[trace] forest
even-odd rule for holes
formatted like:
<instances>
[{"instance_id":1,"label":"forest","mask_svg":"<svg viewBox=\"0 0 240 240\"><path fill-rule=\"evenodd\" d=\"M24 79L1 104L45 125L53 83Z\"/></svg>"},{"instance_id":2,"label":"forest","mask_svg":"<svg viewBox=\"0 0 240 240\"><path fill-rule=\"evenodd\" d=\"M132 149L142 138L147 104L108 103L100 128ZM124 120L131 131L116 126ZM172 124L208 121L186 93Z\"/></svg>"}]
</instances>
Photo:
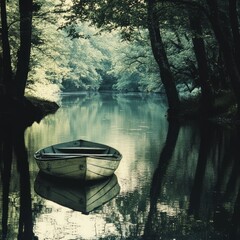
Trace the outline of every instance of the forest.
<instances>
[{"instance_id":1,"label":"forest","mask_svg":"<svg viewBox=\"0 0 240 240\"><path fill-rule=\"evenodd\" d=\"M1 0L0 65L0 108L3 112L15 110L29 97L35 97L46 100L57 102L61 92L78 91L84 91L157 92L166 94L168 105L168 115L169 119L181 116L195 115L206 118L217 116L239 120L240 114L240 56L239 5L238 0L171 0L90 0L65 0L43 1L21 0L17 2L12 0Z\"/></svg>"},{"instance_id":2,"label":"forest","mask_svg":"<svg viewBox=\"0 0 240 240\"><path fill-rule=\"evenodd\" d=\"M239 1L234 0L49 0L0 0L0 189L1 217L0 232L2 239L45 239L84 239L85 234L91 234L102 239L152 239L240 239L240 177L239 151L240 95L240 46ZM53 201L49 201L36 191L36 184L44 186L44 182L38 181L39 170L34 159L34 153L43 147L79 137L109 144L119 150L124 155L116 174L121 188L120 193L91 214L87 215L58 205ZM46 192L54 194L54 185L46 185ZM58 112L43 119L44 114L53 113L62 103L62 107ZM69 197L64 188L60 195ZM85 225L93 225L92 232ZM187 121L199 119L204 121Z\"/></svg>"}]
</instances>

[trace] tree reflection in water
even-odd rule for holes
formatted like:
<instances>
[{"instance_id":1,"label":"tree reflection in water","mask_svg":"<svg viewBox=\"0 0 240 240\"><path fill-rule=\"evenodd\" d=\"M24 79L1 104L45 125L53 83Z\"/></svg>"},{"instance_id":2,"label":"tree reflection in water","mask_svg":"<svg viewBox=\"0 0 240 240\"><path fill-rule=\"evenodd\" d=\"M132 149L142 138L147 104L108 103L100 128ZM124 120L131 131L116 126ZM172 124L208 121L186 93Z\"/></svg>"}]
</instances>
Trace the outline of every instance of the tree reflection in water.
<instances>
[{"instance_id":1,"label":"tree reflection in water","mask_svg":"<svg viewBox=\"0 0 240 240\"><path fill-rule=\"evenodd\" d=\"M157 168L156 169L153 176L151 188L150 193L150 208L149 213L144 232L144 234L143 238L146 239L157 239L162 235L159 235L161 232L159 228L159 220L157 215L158 213L157 207L158 199L162 190L165 175L170 161L174 150L176 145L177 140L179 131L179 124L176 120L176 122L170 121L169 123L167 136L166 139L165 145L162 150ZM162 218L160 224L163 224Z\"/></svg>"},{"instance_id":2,"label":"tree reflection in water","mask_svg":"<svg viewBox=\"0 0 240 240\"><path fill-rule=\"evenodd\" d=\"M33 222L32 217L30 181L28 158L24 140L24 133L26 126L21 121L17 123L15 121L7 119L1 119L0 130L0 160L1 170L2 192L2 239L17 239L21 240L32 239L37 239L33 233ZM10 186L15 184L19 183L17 192L15 196L10 195ZM17 205L17 199L20 199L20 206L15 206L15 209L10 209L9 201L15 201ZM9 222L16 222L16 216L18 216L18 224L11 225L11 229L9 229ZM14 218L9 221L9 217Z\"/></svg>"},{"instance_id":3,"label":"tree reflection in water","mask_svg":"<svg viewBox=\"0 0 240 240\"><path fill-rule=\"evenodd\" d=\"M152 98L143 98L130 99L125 97L110 99L96 95L87 97L87 100L81 97L75 104L72 98L70 105L66 104L58 113L37 124L25 131L25 139L28 150L29 158L27 159L23 136L24 128L13 128L10 123L1 124L0 132L0 155L1 177L0 188L3 194L1 200L2 208L0 212L3 220L0 229L5 239L33 239L32 227L39 239L164 239L168 240L177 239L199 240L204 239L225 240L240 239L240 196L239 129L233 128L225 128L205 123L201 125L192 122L183 124L179 127L178 123L172 122L168 123L164 117L159 116L159 100L152 102ZM62 207L40 197L32 190L30 194L30 185L35 179L38 169L32 156L35 150L42 146L46 146L53 142L71 138L76 139L77 135L91 139L113 143L121 151L124 157L116 173L121 189L120 193L114 199L87 215ZM30 164L31 181L29 182L28 159ZM46 131L51 133L46 136Z\"/></svg>"},{"instance_id":4,"label":"tree reflection in water","mask_svg":"<svg viewBox=\"0 0 240 240\"><path fill-rule=\"evenodd\" d=\"M240 167L239 154L240 132L235 130L231 131L222 129L209 123L200 124L200 140L198 158L194 178L191 184L189 195L184 197L188 198L188 207L182 206L177 192L173 195L176 199L169 197L170 203L166 202L166 195L171 192L166 184L168 180L169 176L167 172L172 160L176 145L178 136L179 128L178 124L170 122L167 136L165 144L160 155L159 163L153 175L150 193L150 207L142 239L230 239L240 239ZM162 211L158 206L162 201L173 206L177 200L180 208L172 215L166 211ZM208 174L216 176L214 181L210 184ZM208 169L213 169L214 174Z\"/></svg>"},{"instance_id":5,"label":"tree reflection in water","mask_svg":"<svg viewBox=\"0 0 240 240\"><path fill-rule=\"evenodd\" d=\"M194 214L195 218L199 218L200 205L202 192L204 191L204 178L206 170L208 157L210 153L211 148L214 148L213 133L213 128L208 124L201 123L200 128L200 142L199 153L198 157L196 170L193 185L191 190L189 208L189 215Z\"/></svg>"},{"instance_id":6,"label":"tree reflection in water","mask_svg":"<svg viewBox=\"0 0 240 240\"><path fill-rule=\"evenodd\" d=\"M214 215L213 217L215 225L215 228L219 231L229 235L230 239L240 239L240 161L239 157L240 129L234 129L228 137L228 148L223 157L218 160L221 164L219 167L219 172L217 178L215 199L214 200L215 203L214 208Z\"/></svg>"}]
</instances>

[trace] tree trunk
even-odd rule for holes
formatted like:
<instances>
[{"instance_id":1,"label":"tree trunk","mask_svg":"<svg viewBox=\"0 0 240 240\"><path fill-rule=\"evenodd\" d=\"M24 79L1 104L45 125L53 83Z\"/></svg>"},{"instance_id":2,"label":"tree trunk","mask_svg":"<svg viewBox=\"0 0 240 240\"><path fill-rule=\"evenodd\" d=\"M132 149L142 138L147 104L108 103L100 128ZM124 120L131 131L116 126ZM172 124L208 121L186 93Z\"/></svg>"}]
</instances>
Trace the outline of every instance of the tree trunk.
<instances>
[{"instance_id":1,"label":"tree trunk","mask_svg":"<svg viewBox=\"0 0 240 240\"><path fill-rule=\"evenodd\" d=\"M3 61L2 54L0 51L0 87L1 85L0 90L0 97L1 95L1 88L3 85ZM2 43L1 34L0 36L0 40Z\"/></svg>"},{"instance_id":2,"label":"tree trunk","mask_svg":"<svg viewBox=\"0 0 240 240\"><path fill-rule=\"evenodd\" d=\"M226 67L232 86L234 92L238 107L237 110L237 118L240 118L240 75L234 55L233 50L228 40L227 34L223 30L222 26L220 22L219 11L217 3L217 0L207 0L207 3L209 7L210 13L209 18L211 22L215 35L221 50L223 54L223 57Z\"/></svg>"},{"instance_id":3,"label":"tree trunk","mask_svg":"<svg viewBox=\"0 0 240 240\"><path fill-rule=\"evenodd\" d=\"M32 0L19 0L20 23L20 46L18 54L18 58L16 76L17 91L16 93L19 98L22 98L24 95L29 69L30 56L31 48L32 23Z\"/></svg>"},{"instance_id":4,"label":"tree trunk","mask_svg":"<svg viewBox=\"0 0 240 240\"><path fill-rule=\"evenodd\" d=\"M6 2L5 0L1 0L0 3L1 13L2 37L1 35L2 43L2 53L3 51L2 58L2 82L4 85L6 89L6 93L10 95L12 91L13 84L12 79L12 71L11 62L10 47L8 35L7 15L6 10Z\"/></svg>"},{"instance_id":5,"label":"tree trunk","mask_svg":"<svg viewBox=\"0 0 240 240\"><path fill-rule=\"evenodd\" d=\"M199 77L200 81L201 93L200 112L204 115L208 115L212 113L213 105L213 96L209 75L209 71L208 67L206 54L204 41L202 36L203 36L201 23L200 16L196 11L192 12L189 12L189 17L190 27L193 32L192 43L193 41L193 46L198 66Z\"/></svg>"},{"instance_id":6,"label":"tree trunk","mask_svg":"<svg viewBox=\"0 0 240 240\"><path fill-rule=\"evenodd\" d=\"M238 20L237 5L237 0L229 0L229 15L231 27L233 38L234 45L235 51L235 57L237 64L239 72L240 70L240 57L239 59L240 53L240 39L239 24Z\"/></svg>"},{"instance_id":7,"label":"tree trunk","mask_svg":"<svg viewBox=\"0 0 240 240\"><path fill-rule=\"evenodd\" d=\"M158 18L156 11L156 0L148 0L148 27L151 44L153 54L157 63L159 67L161 79L163 84L165 88L166 93L168 102L168 117L170 118L174 117L179 114L180 107L180 103L178 93L176 87L169 64L168 60L162 39L160 31L160 26Z\"/></svg>"}]
</instances>

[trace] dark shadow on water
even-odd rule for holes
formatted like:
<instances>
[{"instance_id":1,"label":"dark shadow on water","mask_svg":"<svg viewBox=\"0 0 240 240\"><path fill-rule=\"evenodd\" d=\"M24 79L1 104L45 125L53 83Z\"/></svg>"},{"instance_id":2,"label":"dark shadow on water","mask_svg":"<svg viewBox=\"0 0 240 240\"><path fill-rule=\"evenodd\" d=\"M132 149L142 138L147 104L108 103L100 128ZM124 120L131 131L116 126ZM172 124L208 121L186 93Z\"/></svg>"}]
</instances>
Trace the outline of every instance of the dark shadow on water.
<instances>
[{"instance_id":1,"label":"dark shadow on water","mask_svg":"<svg viewBox=\"0 0 240 240\"><path fill-rule=\"evenodd\" d=\"M203 123L200 127L200 143L199 152L196 171L194 180L190 196L189 210L189 214L193 214L197 219L199 216L200 206L202 193L204 189L204 180L206 169L207 162L209 154L211 149L214 145L213 137L214 133L214 127L209 124L207 124Z\"/></svg>"},{"instance_id":2,"label":"dark shadow on water","mask_svg":"<svg viewBox=\"0 0 240 240\"><path fill-rule=\"evenodd\" d=\"M24 137L24 133L26 126L12 119L1 119L0 128L0 161L1 169L2 191L2 228L1 239L16 239L20 240L33 239L37 239L33 233L32 205L31 198L31 192L29 168L27 151L25 145ZM15 209L9 209L10 189L11 184L18 186L18 189L14 189L18 194L15 199L19 199L19 212ZM13 226L12 222L16 221L15 216L19 216L18 222L18 226ZM9 211L17 211L13 213L15 214L14 218L12 220L13 216L9 216ZM11 232L9 227L11 224ZM15 164L15 168L12 166ZM17 231L17 237L15 235Z\"/></svg>"},{"instance_id":3,"label":"dark shadow on water","mask_svg":"<svg viewBox=\"0 0 240 240\"><path fill-rule=\"evenodd\" d=\"M159 220L157 216L157 207L158 199L162 191L163 184L167 169L171 160L173 152L175 148L178 137L180 126L178 122L176 122L170 121L169 123L167 135L164 147L163 148L160 155L158 166L155 171L153 177L150 192L150 208L147 220L144 231L143 239L159 239L161 228L157 227L162 225L163 224L159 222Z\"/></svg>"},{"instance_id":4,"label":"dark shadow on water","mask_svg":"<svg viewBox=\"0 0 240 240\"><path fill-rule=\"evenodd\" d=\"M7 129L7 126L1 124L0 141L1 146L0 151L0 157L1 171L2 191L2 239L6 239L8 228L8 215L9 195L10 182L11 174L12 160L13 144L13 140Z\"/></svg>"},{"instance_id":5,"label":"dark shadow on water","mask_svg":"<svg viewBox=\"0 0 240 240\"><path fill-rule=\"evenodd\" d=\"M177 148L179 127L178 123L169 123L167 138L161 152L158 165L153 175L150 193L150 206L142 239L149 239L153 240L158 239L222 239L235 240L240 239L240 164L239 153L240 133L239 129L230 130L219 127L209 123L205 123L199 126L200 131L198 152L195 171L192 179L190 182L189 194L184 196L185 208L181 201L182 196L180 192L176 192L172 197L165 194L172 191L165 188L171 188L171 185L166 185L168 178L168 170L171 164L174 151ZM177 200L178 205L176 213L168 215L167 211L163 211L158 207L161 202L171 208ZM182 179L182 184L189 184L188 180L185 183ZM193 174L188 172L187 174L188 178ZM168 198L167 203L164 199ZM192 158L188 160L194 161Z\"/></svg>"},{"instance_id":6,"label":"dark shadow on water","mask_svg":"<svg viewBox=\"0 0 240 240\"><path fill-rule=\"evenodd\" d=\"M220 235L224 236L224 239L240 239L240 226L239 209L240 171L239 149L240 137L238 128L231 131L224 131L224 129L219 130L219 128L211 124L205 124L201 130L201 141L199 151L199 157L193 185L190 197L189 214L193 214L195 219L201 219L201 211L200 206L203 201L204 178L206 173L206 168L211 159L216 159L216 168L218 169L215 187L210 197L212 202L208 209L209 215L213 215L213 223L215 231ZM224 142L224 152L222 148L223 144Z\"/></svg>"},{"instance_id":7,"label":"dark shadow on water","mask_svg":"<svg viewBox=\"0 0 240 240\"><path fill-rule=\"evenodd\" d=\"M215 228L220 232L230 237L228 239L235 240L240 239L240 160L239 156L240 146L240 129L234 129L228 137L228 147L223 156L219 169L219 173L217 179L215 188L213 218ZM226 136L224 140L226 141Z\"/></svg>"}]
</instances>

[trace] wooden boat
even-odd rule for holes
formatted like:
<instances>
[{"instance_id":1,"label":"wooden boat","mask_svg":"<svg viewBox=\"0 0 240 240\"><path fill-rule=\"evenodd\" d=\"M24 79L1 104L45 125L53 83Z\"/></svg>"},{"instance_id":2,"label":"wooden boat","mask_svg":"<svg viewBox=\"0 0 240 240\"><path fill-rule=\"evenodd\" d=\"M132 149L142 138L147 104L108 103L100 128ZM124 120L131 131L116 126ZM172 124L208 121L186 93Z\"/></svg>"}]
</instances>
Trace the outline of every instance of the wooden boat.
<instances>
[{"instance_id":1,"label":"wooden boat","mask_svg":"<svg viewBox=\"0 0 240 240\"><path fill-rule=\"evenodd\" d=\"M100 179L111 176L114 173L118 166L122 157L121 153L115 149L109 146L103 144L82 140L75 140L77 141L72 141L58 144L47 147L40 150L35 153L34 157L41 171L52 176L68 178L82 180L95 180Z\"/></svg>"},{"instance_id":2,"label":"wooden boat","mask_svg":"<svg viewBox=\"0 0 240 240\"><path fill-rule=\"evenodd\" d=\"M86 183L81 182L77 181L66 181L63 179L59 181L59 179L48 176L43 176L46 174L39 173L35 181L34 185L34 189L37 194L46 199L54 202L62 206L87 214L92 211L113 199L120 191L120 187L117 178L115 174L110 177L103 179L99 181L93 181Z\"/></svg>"}]
</instances>

